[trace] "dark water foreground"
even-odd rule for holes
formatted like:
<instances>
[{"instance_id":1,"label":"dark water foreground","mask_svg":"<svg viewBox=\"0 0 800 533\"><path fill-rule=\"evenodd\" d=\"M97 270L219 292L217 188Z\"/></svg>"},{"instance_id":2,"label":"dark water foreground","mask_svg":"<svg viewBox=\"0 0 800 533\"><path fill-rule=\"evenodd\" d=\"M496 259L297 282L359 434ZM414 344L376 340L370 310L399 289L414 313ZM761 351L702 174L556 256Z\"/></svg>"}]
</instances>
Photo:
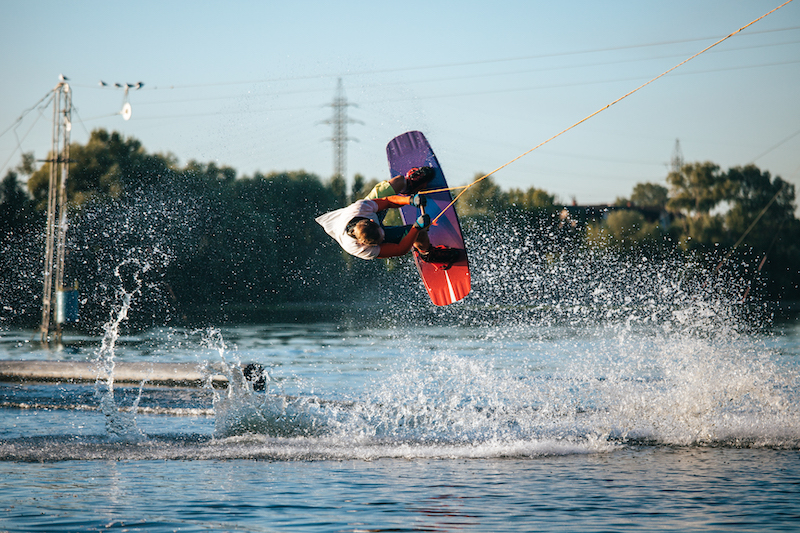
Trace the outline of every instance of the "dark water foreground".
<instances>
[{"instance_id":1,"label":"dark water foreground","mask_svg":"<svg viewBox=\"0 0 800 533\"><path fill-rule=\"evenodd\" d=\"M449 458L384 458L368 461L358 459L310 461L256 460L139 460L126 458L124 447L116 459L66 461L53 463L0 462L2 498L2 529L15 531L529 531L796 531L800 515L800 469L797 452L722 448L636 447L601 453L483 459Z\"/></svg>"},{"instance_id":2,"label":"dark water foreground","mask_svg":"<svg viewBox=\"0 0 800 533\"><path fill-rule=\"evenodd\" d=\"M800 328L795 321L754 332L724 318L710 305L671 310L671 319L556 323L498 322L470 325L356 326L348 322L252 325L202 330L159 329L110 339L66 338L62 347L46 350L30 341L30 332L5 330L0 338L0 359L19 361L73 361L97 368L94 382L0 382L0 531L798 531L800 518ZM160 386L153 374L140 381L113 381L114 368L136 363L142 372L149 363L193 369L201 378L192 386ZM266 370L267 391L257 391L238 373L242 362L260 362ZM214 384L205 379L221 373L228 384Z\"/></svg>"}]
</instances>

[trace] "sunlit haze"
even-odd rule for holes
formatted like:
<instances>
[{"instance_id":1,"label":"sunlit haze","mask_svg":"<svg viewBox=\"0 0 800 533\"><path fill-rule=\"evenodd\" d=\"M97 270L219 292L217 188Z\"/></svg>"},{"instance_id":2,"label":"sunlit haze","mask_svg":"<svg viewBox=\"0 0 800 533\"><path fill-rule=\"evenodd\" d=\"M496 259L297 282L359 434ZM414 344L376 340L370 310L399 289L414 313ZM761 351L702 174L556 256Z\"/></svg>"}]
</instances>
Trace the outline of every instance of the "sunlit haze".
<instances>
[{"instance_id":1,"label":"sunlit haze","mask_svg":"<svg viewBox=\"0 0 800 533\"><path fill-rule=\"evenodd\" d=\"M147 152L175 154L181 166L192 160L234 167L239 176L302 169L326 179L333 175L332 104L340 78L349 104L347 178L359 172L368 179L389 177L384 146L392 137L410 129L424 131L452 185L466 184L479 173L488 173L781 4L784 0L579 1L407 2L288 2L90 1L72 2L5 0L0 7L0 46L3 50L0 119L0 173L16 166L25 151L43 160L50 146L52 107L30 110L66 75L73 93L72 143L85 143L93 129L106 128L140 140ZM724 168L751 163L800 186L800 2L793 2L497 173L494 179L504 188L542 188L565 202L588 204L610 203L643 181L663 184L678 140L685 161L711 161ZM133 113L127 122L120 115L126 94L112 84L145 82L126 96Z\"/></svg>"}]
</instances>

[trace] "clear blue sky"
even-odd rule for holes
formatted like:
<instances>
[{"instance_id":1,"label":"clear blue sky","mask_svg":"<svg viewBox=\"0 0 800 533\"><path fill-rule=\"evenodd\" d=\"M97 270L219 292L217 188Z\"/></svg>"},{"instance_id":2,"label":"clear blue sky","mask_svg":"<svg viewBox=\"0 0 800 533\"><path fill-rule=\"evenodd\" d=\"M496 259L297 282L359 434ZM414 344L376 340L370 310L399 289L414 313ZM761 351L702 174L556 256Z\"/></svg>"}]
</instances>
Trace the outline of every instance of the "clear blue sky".
<instances>
[{"instance_id":1,"label":"clear blue sky","mask_svg":"<svg viewBox=\"0 0 800 533\"><path fill-rule=\"evenodd\" d=\"M384 146L395 135L416 128L427 134L452 186L469 182L478 173L489 172L782 3L782 0L561 1L303 1L50 1L4 0L0 5L0 96L0 163L3 172L19 163L20 149L43 159L50 145L52 109L31 111L15 127L15 120L56 86L60 72L68 77L73 91L73 142L85 143L92 128L106 128L140 140L149 152L172 152L182 165L191 159L234 167L240 174L303 169L328 179L334 170L329 120L338 77L342 79L354 123L349 126L347 175L388 178ZM605 203L630 194L636 182L664 183L677 138L686 161L712 161L724 168L751 163L800 185L800 2L796 1L494 175L503 188L543 188L566 202L574 197L580 204ZM129 94L133 118L122 120L123 91L99 87L99 82L145 82L145 87Z\"/></svg>"}]
</instances>

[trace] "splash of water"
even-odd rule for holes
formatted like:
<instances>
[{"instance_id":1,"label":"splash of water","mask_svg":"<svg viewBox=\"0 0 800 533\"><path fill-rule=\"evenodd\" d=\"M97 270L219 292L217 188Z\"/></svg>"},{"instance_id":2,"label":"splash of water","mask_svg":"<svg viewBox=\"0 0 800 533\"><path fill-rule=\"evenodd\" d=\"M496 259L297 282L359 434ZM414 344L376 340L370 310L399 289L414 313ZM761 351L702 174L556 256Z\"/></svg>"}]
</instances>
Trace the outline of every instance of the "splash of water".
<instances>
[{"instance_id":1,"label":"splash of water","mask_svg":"<svg viewBox=\"0 0 800 533\"><path fill-rule=\"evenodd\" d=\"M768 348L763 344L736 333L734 329L721 328L718 336L692 335L682 331L657 339L650 351L643 353L635 343L623 342L614 369L602 380L595 380L589 384L593 394L603 400L603 409L594 414L594 423L605 425L610 433L623 440L646 441L676 445L717 445L785 447L794 448L800 445L800 415L797 393L800 382L796 368L781 368ZM644 365L649 365L646 375L637 369Z\"/></svg>"},{"instance_id":2,"label":"splash of water","mask_svg":"<svg viewBox=\"0 0 800 533\"><path fill-rule=\"evenodd\" d=\"M588 451L608 450L625 444L800 447L800 379L796 366L782 367L763 334L763 323L752 319L752 310L760 305L740 300L750 281L725 274L711 275L697 259L669 256L633 255L575 245L555 253L535 231L512 232L501 242L477 247L485 253L473 254L474 292L463 304L434 310L427 306L401 307L387 301L382 326L395 328L410 323L456 327L461 338L471 329L483 330L493 340L492 357L478 357L448 345L432 352L406 353L380 382L360 396L341 402L267 394L229 405L218 426L218 437L254 434L267 438L288 437L312 438L322 446L368 449L424 448L462 456L477 448L497 454L521 450L545 454L577 449ZM406 350L420 349L412 330L403 341ZM539 353L540 345L557 352Z\"/></svg>"},{"instance_id":3,"label":"splash of water","mask_svg":"<svg viewBox=\"0 0 800 533\"><path fill-rule=\"evenodd\" d=\"M557 353L531 354L528 360L504 358L501 350L496 357L480 359L448 349L407 357L363 395L350 401L333 401L244 391L233 401L217 403L217 438L260 435L264 438L302 438L306 448L335 456L350 448L355 456L483 456L604 452L626 444L800 448L800 412L797 393L800 382L796 367L781 368L765 345L727 332L720 337L692 336L681 330L668 333L629 328L600 328L591 336L567 340ZM545 344L551 348L556 345L549 338ZM497 336L497 328L490 328L490 335Z\"/></svg>"},{"instance_id":4,"label":"splash of water","mask_svg":"<svg viewBox=\"0 0 800 533\"><path fill-rule=\"evenodd\" d=\"M215 436L220 437L247 434L264 434L282 437L310 436L319 434L324 418L315 406L316 399L296 398L271 394L267 391L270 381L268 372L259 365L251 366L243 365L236 352L227 345L220 330L216 328L209 328L203 334L201 344L213 352L221 365L214 365L207 362L201 367L206 377L206 387L213 391L213 402L215 414ZM222 393L212 388L210 374L220 369L227 378L227 386Z\"/></svg>"},{"instance_id":5,"label":"splash of water","mask_svg":"<svg viewBox=\"0 0 800 533\"><path fill-rule=\"evenodd\" d=\"M137 259L128 259L117 266L114 272L120 283L118 291L119 308L103 326L104 334L97 358L98 370L98 378L95 385L95 393L100 399L100 408L105 417L107 433L113 438L124 440L142 440L145 434L137 428L135 416L145 382L140 383L139 393L131 409L126 412L118 407L115 400L114 387L115 350L120 333L120 326L127 318L134 296L140 292L142 287L141 274L149 270L149 264L142 265Z\"/></svg>"}]
</instances>

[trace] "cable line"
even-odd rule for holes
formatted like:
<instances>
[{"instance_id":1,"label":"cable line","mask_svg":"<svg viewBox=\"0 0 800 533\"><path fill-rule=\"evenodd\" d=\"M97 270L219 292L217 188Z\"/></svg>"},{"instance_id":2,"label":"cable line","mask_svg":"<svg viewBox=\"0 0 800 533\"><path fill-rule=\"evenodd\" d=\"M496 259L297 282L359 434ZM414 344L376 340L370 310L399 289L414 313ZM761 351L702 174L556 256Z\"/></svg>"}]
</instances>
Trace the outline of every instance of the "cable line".
<instances>
[{"instance_id":1,"label":"cable line","mask_svg":"<svg viewBox=\"0 0 800 533\"><path fill-rule=\"evenodd\" d=\"M799 134L800 134L800 130L798 130L772 146L751 160L753 162L757 160L771 152L779 147L783 144Z\"/></svg>"},{"instance_id":2,"label":"cable line","mask_svg":"<svg viewBox=\"0 0 800 533\"><path fill-rule=\"evenodd\" d=\"M30 112L39 107L42 102L53 95L54 91L50 90L35 104L31 107L21 113L21 114L7 129L0 133L0 138L4 135L16 125ZM44 107L50 103L48 102Z\"/></svg>"},{"instance_id":3,"label":"cable line","mask_svg":"<svg viewBox=\"0 0 800 533\"><path fill-rule=\"evenodd\" d=\"M642 48L647 48L709 40L717 38L716 36L708 36L638 44L617 46L524 56L498 58L449 63L443 63L357 71L341 73L315 74L233 81L224 81L182 85L150 86L143 88L144 91L180 90L198 88L293 81L312 80L327 78L352 77L413 71L431 70L497 63L506 63L520 61L609 52ZM799 30L800 26L786 27L753 32L747 35L772 33ZM97 89L97 85L82 85L72 84L76 87L91 89ZM755 47L780 45L793 43L772 43L774 44L759 45Z\"/></svg>"},{"instance_id":4,"label":"cable line","mask_svg":"<svg viewBox=\"0 0 800 533\"><path fill-rule=\"evenodd\" d=\"M432 222L433 224L471 187L488 177L508 166L542 146L590 119L643 88L661 78L697 57L707 51L742 31L788 4L794 0L786 0L784 3L766 13L703 49L669 69L613 101L544 141L485 175L468 184L436 217Z\"/></svg>"},{"instance_id":5,"label":"cable line","mask_svg":"<svg viewBox=\"0 0 800 533\"><path fill-rule=\"evenodd\" d=\"M22 141L24 141L31 132L41 116L41 111L38 118L35 119L21 140L16 133L16 129L21 123L24 117L30 112L38 108L43 108L50 104L49 100L45 104L41 104L53 96L55 90L51 90L33 106L25 111L4 131L0 135L1 137L13 128L15 137L17 142L17 146L12 151L8 158L0 168L0 172L4 171L18 150L22 154Z\"/></svg>"}]
</instances>

